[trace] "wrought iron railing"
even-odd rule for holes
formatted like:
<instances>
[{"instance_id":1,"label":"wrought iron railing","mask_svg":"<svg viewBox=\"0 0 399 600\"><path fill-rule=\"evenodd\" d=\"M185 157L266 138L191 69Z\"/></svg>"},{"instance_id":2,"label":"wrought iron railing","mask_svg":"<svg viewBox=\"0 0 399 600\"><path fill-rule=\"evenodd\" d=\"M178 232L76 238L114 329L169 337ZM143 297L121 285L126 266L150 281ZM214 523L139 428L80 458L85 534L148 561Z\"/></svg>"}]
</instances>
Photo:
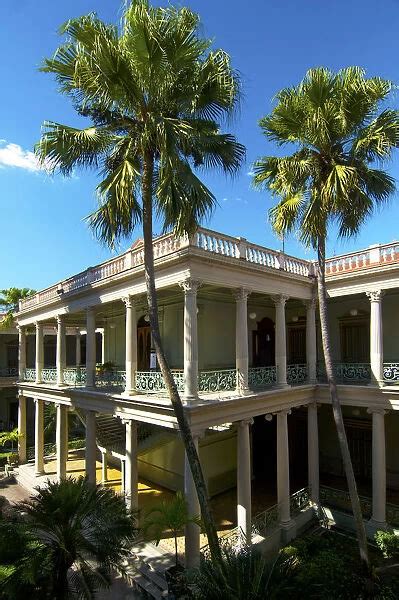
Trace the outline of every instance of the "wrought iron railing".
<instances>
[{"instance_id":1,"label":"wrought iron railing","mask_svg":"<svg viewBox=\"0 0 399 600\"><path fill-rule=\"evenodd\" d=\"M349 491L329 487L327 486L320 486L320 503L325 506L346 512L352 513L352 509ZM386 503L386 517L387 523L393 526L399 527L399 506L391 503ZM362 512L364 518L370 518L372 515L372 499L365 496L359 496Z\"/></svg>"},{"instance_id":2,"label":"wrought iron railing","mask_svg":"<svg viewBox=\"0 0 399 600\"><path fill-rule=\"evenodd\" d=\"M259 535L265 537L268 535L279 526L279 507L277 503L264 511L255 516L252 520L252 524L251 529L252 535Z\"/></svg>"},{"instance_id":3,"label":"wrought iron railing","mask_svg":"<svg viewBox=\"0 0 399 600\"><path fill-rule=\"evenodd\" d=\"M18 369L16 368L7 367L5 368L0 368L0 377L14 377L18 376Z\"/></svg>"},{"instance_id":4,"label":"wrought iron railing","mask_svg":"<svg viewBox=\"0 0 399 600\"><path fill-rule=\"evenodd\" d=\"M370 382L371 378L371 368L369 363L334 363L333 366L335 376L338 383L343 384L366 384ZM325 367L324 363L319 363L317 366L317 378L319 382L323 383L327 381Z\"/></svg>"},{"instance_id":5,"label":"wrought iron railing","mask_svg":"<svg viewBox=\"0 0 399 600\"><path fill-rule=\"evenodd\" d=\"M383 363L383 376L384 382L390 383L393 382L399 382L399 363Z\"/></svg>"},{"instance_id":6,"label":"wrought iron railing","mask_svg":"<svg viewBox=\"0 0 399 600\"><path fill-rule=\"evenodd\" d=\"M299 513L306 508L310 506L311 502L310 495L310 487L305 487L293 493L290 497L290 506L291 516L294 516Z\"/></svg>"},{"instance_id":7,"label":"wrought iron railing","mask_svg":"<svg viewBox=\"0 0 399 600\"><path fill-rule=\"evenodd\" d=\"M97 371L95 374L95 385L99 387L124 387L126 383L126 370L116 369L115 370L103 371Z\"/></svg>"},{"instance_id":8,"label":"wrought iron railing","mask_svg":"<svg viewBox=\"0 0 399 600\"><path fill-rule=\"evenodd\" d=\"M36 369L32 368L26 368L24 371L24 376L23 374L24 381L35 381L36 377Z\"/></svg>"},{"instance_id":9,"label":"wrought iron railing","mask_svg":"<svg viewBox=\"0 0 399 600\"><path fill-rule=\"evenodd\" d=\"M161 371L136 371L136 391L149 394L166 391L166 386ZM183 371L171 370L179 392L184 390L184 375Z\"/></svg>"},{"instance_id":10,"label":"wrought iron railing","mask_svg":"<svg viewBox=\"0 0 399 600\"><path fill-rule=\"evenodd\" d=\"M45 383L55 383L57 380L57 369L55 368L43 368L41 372L41 380Z\"/></svg>"},{"instance_id":11,"label":"wrought iron railing","mask_svg":"<svg viewBox=\"0 0 399 600\"><path fill-rule=\"evenodd\" d=\"M211 392L235 390L237 383L237 373L236 369L223 369L225 370L203 371L199 373L198 387L200 392Z\"/></svg>"},{"instance_id":12,"label":"wrought iron railing","mask_svg":"<svg viewBox=\"0 0 399 600\"><path fill-rule=\"evenodd\" d=\"M245 537L243 532L240 527L237 526L227 532L219 533L218 537L221 548L226 548L235 549L239 550L245 543ZM200 548L201 555L206 559L211 559L209 545L207 544Z\"/></svg>"},{"instance_id":13,"label":"wrought iron railing","mask_svg":"<svg viewBox=\"0 0 399 600\"><path fill-rule=\"evenodd\" d=\"M77 449L84 448L86 443L84 438L76 438L68 440L68 449ZM56 452L56 444L51 442L51 443L44 444L43 449L43 456L46 457L53 456ZM35 447L33 446L27 448L27 459L32 461L35 457Z\"/></svg>"},{"instance_id":14,"label":"wrought iron railing","mask_svg":"<svg viewBox=\"0 0 399 600\"><path fill-rule=\"evenodd\" d=\"M86 382L86 367L82 366L75 367L66 367L63 372L64 384L74 386L84 385Z\"/></svg>"},{"instance_id":15,"label":"wrought iron railing","mask_svg":"<svg viewBox=\"0 0 399 600\"><path fill-rule=\"evenodd\" d=\"M249 368L248 373L248 383L250 388L255 390L260 389L268 388L276 384L277 378L277 371L275 366L271 366L269 367L255 367Z\"/></svg>"},{"instance_id":16,"label":"wrought iron railing","mask_svg":"<svg viewBox=\"0 0 399 600\"><path fill-rule=\"evenodd\" d=\"M287 383L291 385L300 385L306 383L308 379L308 373L306 364L292 364L287 366Z\"/></svg>"}]
</instances>

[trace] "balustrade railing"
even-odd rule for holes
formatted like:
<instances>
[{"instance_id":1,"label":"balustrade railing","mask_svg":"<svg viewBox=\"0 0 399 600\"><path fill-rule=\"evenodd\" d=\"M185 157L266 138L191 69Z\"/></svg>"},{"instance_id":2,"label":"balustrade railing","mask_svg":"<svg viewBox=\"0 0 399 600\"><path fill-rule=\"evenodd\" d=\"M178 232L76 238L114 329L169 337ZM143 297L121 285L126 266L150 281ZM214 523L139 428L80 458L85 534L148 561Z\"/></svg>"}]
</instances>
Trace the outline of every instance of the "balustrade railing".
<instances>
[{"instance_id":1,"label":"balustrade railing","mask_svg":"<svg viewBox=\"0 0 399 600\"><path fill-rule=\"evenodd\" d=\"M200 371L199 375L198 386L200 392L211 392L235 390L237 383L237 373L236 369L223 369L225 370L204 371Z\"/></svg>"},{"instance_id":2,"label":"balustrade railing","mask_svg":"<svg viewBox=\"0 0 399 600\"><path fill-rule=\"evenodd\" d=\"M7 367L5 368L0 368L0 378L3 377L17 377L18 375L18 368Z\"/></svg>"},{"instance_id":3,"label":"balustrade railing","mask_svg":"<svg viewBox=\"0 0 399 600\"><path fill-rule=\"evenodd\" d=\"M369 363L334 363L333 367L335 376L338 383L343 384L366 384L370 382L371 378L371 368ZM324 383L327 381L326 376L326 372L324 363L319 363L317 366L317 378L320 383Z\"/></svg>"},{"instance_id":4,"label":"balustrade railing","mask_svg":"<svg viewBox=\"0 0 399 600\"><path fill-rule=\"evenodd\" d=\"M291 385L300 385L306 383L308 378L307 365L305 364L292 364L287 366L287 383Z\"/></svg>"},{"instance_id":5,"label":"balustrade railing","mask_svg":"<svg viewBox=\"0 0 399 600\"><path fill-rule=\"evenodd\" d=\"M80 449L85 447L86 442L84 438L73 438L68 441L68 449L72 450L73 449ZM48 443L43 445L43 456L46 457L53 456L56 452L56 443ZM27 448L27 459L32 461L35 457L35 447L33 446Z\"/></svg>"},{"instance_id":6,"label":"balustrade railing","mask_svg":"<svg viewBox=\"0 0 399 600\"><path fill-rule=\"evenodd\" d=\"M248 373L248 383L250 388L255 390L260 389L268 388L276 384L277 378L277 371L275 366L271 366L269 367L255 367L249 368Z\"/></svg>"}]
</instances>

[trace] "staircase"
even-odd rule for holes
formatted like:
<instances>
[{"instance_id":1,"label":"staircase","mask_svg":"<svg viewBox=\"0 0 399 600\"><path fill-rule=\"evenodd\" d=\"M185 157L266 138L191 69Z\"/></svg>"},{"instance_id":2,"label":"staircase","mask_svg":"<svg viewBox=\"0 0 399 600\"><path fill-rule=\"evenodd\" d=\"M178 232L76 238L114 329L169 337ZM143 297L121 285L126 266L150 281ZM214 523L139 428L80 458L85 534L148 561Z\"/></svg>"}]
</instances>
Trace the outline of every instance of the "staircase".
<instances>
[{"instance_id":1,"label":"staircase","mask_svg":"<svg viewBox=\"0 0 399 600\"><path fill-rule=\"evenodd\" d=\"M96 442L99 449L104 451L104 449L121 460L125 455L125 426L119 418L106 414L101 414L96 416ZM157 443L165 436L165 430L161 427L154 425L139 423L137 432L138 438L138 448L139 452L151 446L152 444ZM75 409L80 420L85 426L85 419L83 411L79 409ZM170 436L170 432L166 435Z\"/></svg>"}]
</instances>

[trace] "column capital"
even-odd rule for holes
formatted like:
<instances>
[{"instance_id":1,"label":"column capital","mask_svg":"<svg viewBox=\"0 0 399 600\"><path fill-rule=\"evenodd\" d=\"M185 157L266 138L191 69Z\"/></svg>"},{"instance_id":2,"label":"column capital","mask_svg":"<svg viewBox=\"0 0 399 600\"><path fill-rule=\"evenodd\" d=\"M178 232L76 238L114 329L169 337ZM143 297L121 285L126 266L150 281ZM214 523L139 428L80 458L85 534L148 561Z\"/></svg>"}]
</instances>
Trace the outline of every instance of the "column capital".
<instances>
[{"instance_id":1,"label":"column capital","mask_svg":"<svg viewBox=\"0 0 399 600\"><path fill-rule=\"evenodd\" d=\"M315 297L310 299L304 300L303 301L304 306L308 309L312 309L314 310L316 309L318 300Z\"/></svg>"},{"instance_id":2,"label":"column capital","mask_svg":"<svg viewBox=\"0 0 399 600\"><path fill-rule=\"evenodd\" d=\"M24 326L17 324L17 326L16 327L20 335L21 334L26 333L26 326Z\"/></svg>"},{"instance_id":3,"label":"column capital","mask_svg":"<svg viewBox=\"0 0 399 600\"><path fill-rule=\"evenodd\" d=\"M202 281L190 278L180 281L178 284L183 290L187 295L195 295L202 284Z\"/></svg>"},{"instance_id":4,"label":"column capital","mask_svg":"<svg viewBox=\"0 0 399 600\"><path fill-rule=\"evenodd\" d=\"M366 294L371 302L380 302L385 294L385 291L383 290L375 290L371 291L367 291Z\"/></svg>"},{"instance_id":5,"label":"column capital","mask_svg":"<svg viewBox=\"0 0 399 600\"><path fill-rule=\"evenodd\" d=\"M43 325L44 325L42 321L35 321L35 325L36 331L41 330L43 329Z\"/></svg>"},{"instance_id":6,"label":"column capital","mask_svg":"<svg viewBox=\"0 0 399 600\"><path fill-rule=\"evenodd\" d=\"M245 288L240 288L232 290L232 294L236 301L245 301L252 292L252 290Z\"/></svg>"},{"instance_id":7,"label":"column capital","mask_svg":"<svg viewBox=\"0 0 399 600\"><path fill-rule=\"evenodd\" d=\"M86 309L86 313L89 314L93 314L94 312L94 306L87 306Z\"/></svg>"},{"instance_id":8,"label":"column capital","mask_svg":"<svg viewBox=\"0 0 399 600\"><path fill-rule=\"evenodd\" d=\"M273 414L276 414L277 416L281 415L282 416L287 415L287 416L291 414L292 413L292 409L288 408L290 409L285 409L277 411Z\"/></svg>"},{"instance_id":9,"label":"column capital","mask_svg":"<svg viewBox=\"0 0 399 600\"><path fill-rule=\"evenodd\" d=\"M367 413L370 414L378 414L383 416L389 412L389 410L381 407L370 407L368 408L367 409Z\"/></svg>"},{"instance_id":10,"label":"column capital","mask_svg":"<svg viewBox=\"0 0 399 600\"><path fill-rule=\"evenodd\" d=\"M138 424L136 420L135 419L131 419L126 417L119 417L123 425L134 425L137 427Z\"/></svg>"},{"instance_id":11,"label":"column capital","mask_svg":"<svg viewBox=\"0 0 399 600\"><path fill-rule=\"evenodd\" d=\"M238 427L244 427L242 428L253 425L254 421L253 417L248 419L244 419L237 422L238 423Z\"/></svg>"},{"instance_id":12,"label":"column capital","mask_svg":"<svg viewBox=\"0 0 399 600\"><path fill-rule=\"evenodd\" d=\"M131 295L128 295L124 297L123 296L122 300L127 308L131 308L136 307L137 309L137 300L135 296Z\"/></svg>"},{"instance_id":13,"label":"column capital","mask_svg":"<svg viewBox=\"0 0 399 600\"><path fill-rule=\"evenodd\" d=\"M65 321L65 314L60 314L56 316L56 319L57 325L62 325Z\"/></svg>"},{"instance_id":14,"label":"column capital","mask_svg":"<svg viewBox=\"0 0 399 600\"><path fill-rule=\"evenodd\" d=\"M78 327L76 327L75 330L75 335L77 336L81 336L81 329Z\"/></svg>"},{"instance_id":15,"label":"column capital","mask_svg":"<svg viewBox=\"0 0 399 600\"><path fill-rule=\"evenodd\" d=\"M285 307L286 302L289 300L289 296L281 294L277 295L272 295L270 296L272 300L276 307L280 305L280 306Z\"/></svg>"}]
</instances>

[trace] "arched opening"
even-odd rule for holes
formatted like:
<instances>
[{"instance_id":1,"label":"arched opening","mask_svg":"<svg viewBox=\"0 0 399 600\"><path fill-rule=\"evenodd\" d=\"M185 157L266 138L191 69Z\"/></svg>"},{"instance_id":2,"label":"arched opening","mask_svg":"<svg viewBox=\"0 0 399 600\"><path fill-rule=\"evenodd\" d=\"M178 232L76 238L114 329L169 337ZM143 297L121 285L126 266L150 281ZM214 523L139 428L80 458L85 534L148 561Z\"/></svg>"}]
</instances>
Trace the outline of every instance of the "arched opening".
<instances>
[{"instance_id":1,"label":"arched opening","mask_svg":"<svg viewBox=\"0 0 399 600\"><path fill-rule=\"evenodd\" d=\"M257 330L253 331L253 336L252 340L253 346L253 366L258 367L275 366L275 328L274 323L270 318L266 317L257 323Z\"/></svg>"},{"instance_id":2,"label":"arched opening","mask_svg":"<svg viewBox=\"0 0 399 600\"><path fill-rule=\"evenodd\" d=\"M145 320L145 316L143 316L138 320L137 329L137 351L138 371L148 371L150 368L151 340L151 331L149 323Z\"/></svg>"}]
</instances>

